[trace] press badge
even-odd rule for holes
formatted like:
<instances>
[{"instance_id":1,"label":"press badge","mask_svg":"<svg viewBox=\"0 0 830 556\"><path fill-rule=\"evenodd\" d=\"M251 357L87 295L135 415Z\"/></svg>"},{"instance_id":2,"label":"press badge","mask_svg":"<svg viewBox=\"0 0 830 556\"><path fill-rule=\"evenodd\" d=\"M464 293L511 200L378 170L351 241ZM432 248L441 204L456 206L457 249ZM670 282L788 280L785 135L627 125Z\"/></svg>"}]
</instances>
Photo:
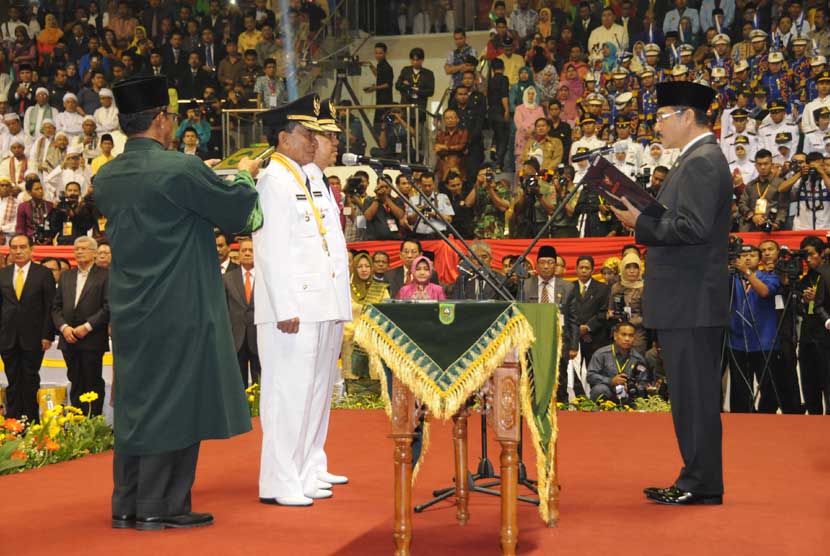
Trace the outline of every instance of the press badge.
<instances>
[{"instance_id":1,"label":"press badge","mask_svg":"<svg viewBox=\"0 0 830 556\"><path fill-rule=\"evenodd\" d=\"M67 221L63 223L62 230L62 235L67 236L71 236L72 234L72 223L71 221Z\"/></svg>"},{"instance_id":2,"label":"press badge","mask_svg":"<svg viewBox=\"0 0 830 556\"><path fill-rule=\"evenodd\" d=\"M268 104L270 108L276 108L278 103L277 96L275 95L269 95L268 100Z\"/></svg>"},{"instance_id":3,"label":"press badge","mask_svg":"<svg viewBox=\"0 0 830 556\"><path fill-rule=\"evenodd\" d=\"M100 232L104 232L106 228L107 218L102 216L98 218L98 224L99 230Z\"/></svg>"},{"instance_id":4,"label":"press badge","mask_svg":"<svg viewBox=\"0 0 830 556\"><path fill-rule=\"evenodd\" d=\"M778 310L782 310L784 309L784 305L783 296L779 294L775 296L775 309Z\"/></svg>"},{"instance_id":5,"label":"press badge","mask_svg":"<svg viewBox=\"0 0 830 556\"><path fill-rule=\"evenodd\" d=\"M402 154L403 151L402 144L401 142L396 142L395 147L395 153L398 154Z\"/></svg>"},{"instance_id":6,"label":"press badge","mask_svg":"<svg viewBox=\"0 0 830 556\"><path fill-rule=\"evenodd\" d=\"M396 220L392 218L388 218L387 221L387 225L390 232L398 232L399 230Z\"/></svg>"},{"instance_id":7,"label":"press badge","mask_svg":"<svg viewBox=\"0 0 830 556\"><path fill-rule=\"evenodd\" d=\"M755 215L765 215L767 211L767 207L768 203L766 199L761 198L756 201L755 206Z\"/></svg>"}]
</instances>

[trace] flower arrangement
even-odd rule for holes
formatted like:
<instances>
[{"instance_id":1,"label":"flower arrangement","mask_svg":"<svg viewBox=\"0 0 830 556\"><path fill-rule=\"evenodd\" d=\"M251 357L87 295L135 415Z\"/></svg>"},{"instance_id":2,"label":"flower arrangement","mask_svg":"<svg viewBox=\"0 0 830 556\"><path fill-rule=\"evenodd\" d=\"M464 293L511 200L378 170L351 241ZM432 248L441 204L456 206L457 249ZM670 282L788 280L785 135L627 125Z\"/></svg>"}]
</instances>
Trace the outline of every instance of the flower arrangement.
<instances>
[{"instance_id":1,"label":"flower arrangement","mask_svg":"<svg viewBox=\"0 0 830 556\"><path fill-rule=\"evenodd\" d=\"M44 412L40 423L29 423L10 418L0 421L0 475L41 467L53 463L62 462L111 449L115 443L112 429L101 416L91 416L91 403L98 399L98 394L94 392L87 392L80 397L81 402L87 404L87 414L75 407L58 405Z\"/></svg>"},{"instance_id":2,"label":"flower arrangement","mask_svg":"<svg viewBox=\"0 0 830 556\"><path fill-rule=\"evenodd\" d=\"M260 387L258 383L254 383L245 390L249 407L250 412L252 417L256 417L260 415L259 411L260 397Z\"/></svg>"},{"instance_id":3,"label":"flower arrangement","mask_svg":"<svg viewBox=\"0 0 830 556\"><path fill-rule=\"evenodd\" d=\"M643 398L635 398L632 404L619 404L610 400L600 398L595 401L583 396L579 396L567 403L557 403L557 409L561 411L567 410L572 411L601 412L599 411L620 412L669 412L671 409L670 403L664 400L659 396L650 396Z\"/></svg>"}]
</instances>

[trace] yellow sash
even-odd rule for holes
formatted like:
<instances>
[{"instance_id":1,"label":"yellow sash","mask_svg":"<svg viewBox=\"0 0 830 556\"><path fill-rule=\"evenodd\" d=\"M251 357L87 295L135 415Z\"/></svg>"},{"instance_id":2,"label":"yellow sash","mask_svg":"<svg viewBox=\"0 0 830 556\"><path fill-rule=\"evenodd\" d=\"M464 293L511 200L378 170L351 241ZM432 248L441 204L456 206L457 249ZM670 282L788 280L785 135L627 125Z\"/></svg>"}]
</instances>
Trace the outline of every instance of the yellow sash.
<instances>
[{"instance_id":1,"label":"yellow sash","mask_svg":"<svg viewBox=\"0 0 830 556\"><path fill-rule=\"evenodd\" d=\"M279 153L274 153L270 159L278 163L290 172L305 193L311 207L320 234L322 239L323 246L327 254L330 254L325 236L327 232L323 223L321 214L315 203L312 192L310 191L302 177L294 165L290 163L288 158Z\"/></svg>"}]
</instances>

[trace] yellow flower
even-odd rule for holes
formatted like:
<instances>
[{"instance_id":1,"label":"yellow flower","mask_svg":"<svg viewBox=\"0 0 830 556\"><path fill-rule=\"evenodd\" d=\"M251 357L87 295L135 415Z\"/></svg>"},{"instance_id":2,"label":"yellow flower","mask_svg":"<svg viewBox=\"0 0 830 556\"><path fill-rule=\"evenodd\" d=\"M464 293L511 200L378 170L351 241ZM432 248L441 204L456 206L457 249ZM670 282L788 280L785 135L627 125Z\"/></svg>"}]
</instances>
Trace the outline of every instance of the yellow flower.
<instances>
[{"instance_id":1,"label":"yellow flower","mask_svg":"<svg viewBox=\"0 0 830 556\"><path fill-rule=\"evenodd\" d=\"M253 395L249 395L248 398L247 397L249 403L253 403L255 401L255 397Z\"/></svg>"},{"instance_id":2,"label":"yellow flower","mask_svg":"<svg viewBox=\"0 0 830 556\"><path fill-rule=\"evenodd\" d=\"M53 439L59 435L60 431L61 430L59 425L54 421L52 421L49 426L48 430L48 434L49 438Z\"/></svg>"},{"instance_id":3,"label":"yellow flower","mask_svg":"<svg viewBox=\"0 0 830 556\"><path fill-rule=\"evenodd\" d=\"M82 403L91 403L96 400L97 400L99 396L96 392L87 392L83 394L82 394L79 399Z\"/></svg>"},{"instance_id":4,"label":"yellow flower","mask_svg":"<svg viewBox=\"0 0 830 556\"><path fill-rule=\"evenodd\" d=\"M72 423L75 423L84 421L87 418L83 415L72 415L70 418Z\"/></svg>"},{"instance_id":5,"label":"yellow flower","mask_svg":"<svg viewBox=\"0 0 830 556\"><path fill-rule=\"evenodd\" d=\"M77 415L83 415L83 411L80 409L76 407L72 406L67 406L66 409L68 412L73 413Z\"/></svg>"},{"instance_id":6,"label":"yellow flower","mask_svg":"<svg viewBox=\"0 0 830 556\"><path fill-rule=\"evenodd\" d=\"M58 419L58 423L60 426L64 426L67 422L68 419L67 418L62 416Z\"/></svg>"},{"instance_id":7,"label":"yellow flower","mask_svg":"<svg viewBox=\"0 0 830 556\"><path fill-rule=\"evenodd\" d=\"M33 433L37 433L41 431L43 427L39 424L33 424L30 428L29 430Z\"/></svg>"}]
</instances>

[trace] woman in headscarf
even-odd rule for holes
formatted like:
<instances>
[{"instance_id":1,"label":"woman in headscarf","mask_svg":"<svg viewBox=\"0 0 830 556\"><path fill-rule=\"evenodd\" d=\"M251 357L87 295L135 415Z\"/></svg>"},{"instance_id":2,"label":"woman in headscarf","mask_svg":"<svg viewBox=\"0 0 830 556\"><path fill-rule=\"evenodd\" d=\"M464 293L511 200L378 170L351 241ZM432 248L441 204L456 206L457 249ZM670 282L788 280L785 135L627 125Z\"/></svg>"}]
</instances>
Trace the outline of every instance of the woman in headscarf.
<instances>
[{"instance_id":1,"label":"woman in headscarf","mask_svg":"<svg viewBox=\"0 0 830 556\"><path fill-rule=\"evenodd\" d=\"M432 301L442 300L446 299L443 289L440 285L435 284L430 281L433 271L433 263L427 256L420 256L412 261L410 268L411 281L400 289L397 297L398 299Z\"/></svg>"},{"instance_id":2,"label":"woman in headscarf","mask_svg":"<svg viewBox=\"0 0 830 556\"><path fill-rule=\"evenodd\" d=\"M341 375L344 379L364 378L369 376L368 360L365 353L360 348L355 349L353 342L355 327L366 305L378 303L389 298L388 283L378 281L373 278L372 265L372 260L368 252L362 251L353 256L350 267L350 277L353 320L345 324L341 349L342 370Z\"/></svg>"},{"instance_id":3,"label":"woman in headscarf","mask_svg":"<svg viewBox=\"0 0 830 556\"><path fill-rule=\"evenodd\" d=\"M619 280L620 266L620 258L613 256L615 257L608 257L603 263L600 272L603 278L603 280L609 287L614 285Z\"/></svg>"},{"instance_id":4,"label":"woman in headscarf","mask_svg":"<svg viewBox=\"0 0 830 556\"><path fill-rule=\"evenodd\" d=\"M562 107L560 117L562 121L563 121L573 128L579 116L579 111L577 105L578 99L571 94L569 87L565 84L560 84L557 93L557 97Z\"/></svg>"},{"instance_id":5,"label":"woman in headscarf","mask_svg":"<svg viewBox=\"0 0 830 556\"><path fill-rule=\"evenodd\" d=\"M552 36L553 25L550 8L545 7L540 10L536 28L538 33L545 39L550 36Z\"/></svg>"},{"instance_id":6,"label":"woman in headscarf","mask_svg":"<svg viewBox=\"0 0 830 556\"><path fill-rule=\"evenodd\" d=\"M538 100L539 92L536 87L534 79L534 74L531 68L526 66L519 69L519 79L515 84L511 85L508 96L510 111L514 113L516 109L524 100L524 92L529 86L536 90L536 97Z\"/></svg>"},{"instance_id":7,"label":"woman in headscarf","mask_svg":"<svg viewBox=\"0 0 830 556\"><path fill-rule=\"evenodd\" d=\"M540 93L538 102L543 106L547 106L550 101L557 97L558 85L559 85L558 78L555 68L552 64L547 64L537 75L535 81Z\"/></svg>"},{"instance_id":8,"label":"woman in headscarf","mask_svg":"<svg viewBox=\"0 0 830 556\"><path fill-rule=\"evenodd\" d=\"M606 74L611 72L616 66L618 61L617 56L617 47L611 42L605 42L602 47L602 72Z\"/></svg>"},{"instance_id":9,"label":"woman in headscarf","mask_svg":"<svg viewBox=\"0 0 830 556\"><path fill-rule=\"evenodd\" d=\"M633 346L639 353L644 354L647 349L647 334L643 324L642 305L643 281L641 276L642 262L637 253L630 251L621 260L621 274L618 282L613 285L609 296L608 319L622 318L632 324L635 328L635 337ZM622 311L622 315L616 314Z\"/></svg>"},{"instance_id":10,"label":"woman in headscarf","mask_svg":"<svg viewBox=\"0 0 830 556\"><path fill-rule=\"evenodd\" d=\"M35 66L37 63L37 55L36 46L29 36L27 27L20 25L15 30L15 41L10 50L10 61L13 62L15 71L18 72L20 64L26 63Z\"/></svg>"},{"instance_id":11,"label":"woman in headscarf","mask_svg":"<svg viewBox=\"0 0 830 556\"><path fill-rule=\"evenodd\" d=\"M47 13L45 17L45 27L37 36L37 47L40 59L40 64L43 63L44 56L52 54L57 44L64 34L60 28L56 16L51 13Z\"/></svg>"},{"instance_id":12,"label":"woman in headscarf","mask_svg":"<svg viewBox=\"0 0 830 556\"><path fill-rule=\"evenodd\" d=\"M524 161L521 158L526 142L531 136L534 130L536 120L545 117L544 109L537 102L537 91L535 87L527 87L523 94L523 103L515 108L514 123L516 131L514 145L514 154L516 162L515 166L518 171Z\"/></svg>"}]
</instances>

